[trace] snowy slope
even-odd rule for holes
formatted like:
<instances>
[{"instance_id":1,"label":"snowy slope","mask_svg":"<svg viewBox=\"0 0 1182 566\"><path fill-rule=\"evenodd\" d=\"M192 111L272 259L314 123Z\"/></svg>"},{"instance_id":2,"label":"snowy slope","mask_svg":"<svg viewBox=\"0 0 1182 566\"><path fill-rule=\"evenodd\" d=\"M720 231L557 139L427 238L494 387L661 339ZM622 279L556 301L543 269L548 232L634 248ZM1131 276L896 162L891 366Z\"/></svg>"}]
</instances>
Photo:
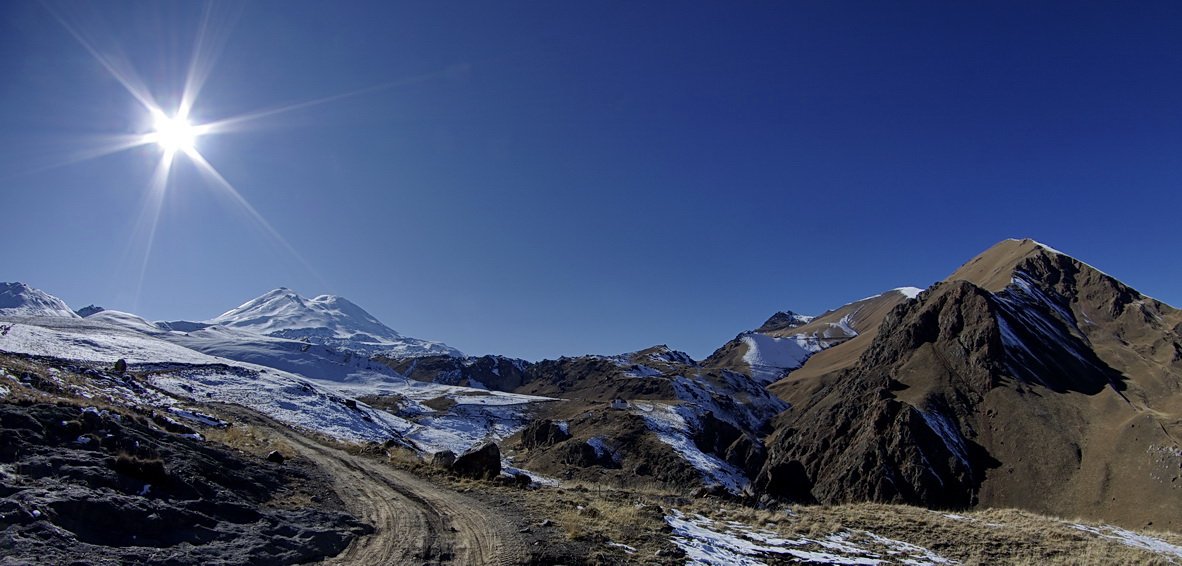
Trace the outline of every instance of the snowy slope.
<instances>
[{"instance_id":1,"label":"snowy slope","mask_svg":"<svg viewBox=\"0 0 1182 566\"><path fill-rule=\"evenodd\" d=\"M345 349L368 355L382 354L397 357L432 355L462 356L461 352L442 343L405 337L383 324L359 306L341 297L325 294L308 300L288 288L278 288L210 320L206 323L250 332L261 335L299 340Z\"/></svg>"},{"instance_id":2,"label":"snowy slope","mask_svg":"<svg viewBox=\"0 0 1182 566\"><path fill-rule=\"evenodd\" d=\"M508 437L529 422L533 404L550 399L412 381L362 356L293 340L265 337L244 331L213 327L189 333L164 330L134 315L106 310L84 319L58 317L10 318L2 325L6 330L0 336L0 351L106 364L123 359L140 371L149 371L149 381L176 397L241 404L282 421L349 441L383 441L394 437L427 453L447 449L460 453L479 443ZM383 393L403 401L395 412L378 410L348 397ZM453 400L456 406L446 411L434 411L422 402L440 397ZM231 355L238 359L209 355L215 352Z\"/></svg>"},{"instance_id":3,"label":"snowy slope","mask_svg":"<svg viewBox=\"0 0 1182 566\"><path fill-rule=\"evenodd\" d=\"M780 338L757 333L750 333L740 337L747 348L742 360L749 365L751 377L766 385L778 379L788 371L801 367L808 357L826 347L826 343L815 335L807 335L801 334Z\"/></svg>"},{"instance_id":4,"label":"snowy slope","mask_svg":"<svg viewBox=\"0 0 1182 566\"><path fill-rule=\"evenodd\" d=\"M0 316L7 317L51 317L80 318L64 301L40 290L31 287L23 283L0 283Z\"/></svg>"}]
</instances>

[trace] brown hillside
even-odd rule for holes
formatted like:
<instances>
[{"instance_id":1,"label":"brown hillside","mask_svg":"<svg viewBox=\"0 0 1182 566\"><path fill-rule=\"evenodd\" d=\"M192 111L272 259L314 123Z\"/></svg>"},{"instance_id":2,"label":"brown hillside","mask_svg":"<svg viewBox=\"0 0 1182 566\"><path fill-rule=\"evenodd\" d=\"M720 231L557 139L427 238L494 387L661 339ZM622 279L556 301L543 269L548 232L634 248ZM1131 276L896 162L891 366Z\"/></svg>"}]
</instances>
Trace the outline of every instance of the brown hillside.
<instances>
[{"instance_id":1,"label":"brown hillside","mask_svg":"<svg viewBox=\"0 0 1182 566\"><path fill-rule=\"evenodd\" d=\"M964 265L945 281L888 314L868 347L854 363L815 378L822 384L779 418L776 431L768 440L768 458L757 483L770 492L796 499L835 502L863 500L905 502L937 506L1009 506L1066 516L1088 516L1134 527L1182 528L1182 451L1176 439L1182 438L1182 312L1145 296L1087 265L1027 240L1002 242Z\"/></svg>"},{"instance_id":2,"label":"brown hillside","mask_svg":"<svg viewBox=\"0 0 1182 566\"><path fill-rule=\"evenodd\" d=\"M854 302L823 314L804 326L795 329L785 334L821 332L830 329L848 315L848 323L858 334L812 356L803 365L769 387L776 395L794 405L802 402L809 396L830 384L827 378L834 375L839 370L852 366L873 341L876 332L885 317L897 305L908 300L901 291L893 290L877 296Z\"/></svg>"}]
</instances>

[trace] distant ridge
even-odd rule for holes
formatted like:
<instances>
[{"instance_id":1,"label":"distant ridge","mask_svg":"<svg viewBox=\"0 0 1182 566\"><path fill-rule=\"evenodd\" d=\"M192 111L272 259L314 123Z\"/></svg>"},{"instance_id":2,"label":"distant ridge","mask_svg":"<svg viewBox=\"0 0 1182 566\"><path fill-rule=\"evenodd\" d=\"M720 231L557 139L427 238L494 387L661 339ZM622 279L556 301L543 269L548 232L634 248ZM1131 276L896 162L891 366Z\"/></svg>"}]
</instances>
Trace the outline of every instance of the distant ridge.
<instances>
[{"instance_id":1,"label":"distant ridge","mask_svg":"<svg viewBox=\"0 0 1182 566\"><path fill-rule=\"evenodd\" d=\"M19 282L0 283L0 316L29 317L43 316L48 317L81 318L62 300L52 295Z\"/></svg>"},{"instance_id":2,"label":"distant ridge","mask_svg":"<svg viewBox=\"0 0 1182 566\"><path fill-rule=\"evenodd\" d=\"M284 286L264 294L222 314L206 323L244 330L267 336L301 340L350 350L369 355L379 354L406 357L434 355L463 356L461 352L442 343L403 336L381 322L357 305L342 297L331 295L322 295L309 299Z\"/></svg>"}]
</instances>

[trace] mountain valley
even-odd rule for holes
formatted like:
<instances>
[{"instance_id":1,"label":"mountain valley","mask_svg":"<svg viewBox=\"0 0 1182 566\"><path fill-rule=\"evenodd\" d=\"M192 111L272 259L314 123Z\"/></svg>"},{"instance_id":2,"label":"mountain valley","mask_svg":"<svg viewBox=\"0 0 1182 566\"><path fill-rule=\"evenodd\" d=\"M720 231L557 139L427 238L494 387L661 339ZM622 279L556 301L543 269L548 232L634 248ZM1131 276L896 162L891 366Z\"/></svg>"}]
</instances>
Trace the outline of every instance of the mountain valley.
<instances>
[{"instance_id":1,"label":"mountain valley","mask_svg":"<svg viewBox=\"0 0 1182 566\"><path fill-rule=\"evenodd\" d=\"M112 515L187 517L200 512L209 533L153 541L181 563L200 563L238 527L253 525L229 563L290 563L317 560L536 563L988 563L1035 560L1066 563L1182 562L1182 505L1182 312L1142 294L1091 266L1032 240L1004 240L926 289L900 287L810 317L783 310L699 360L661 344L627 353L530 361L493 355L468 356L446 344L403 336L345 298L324 295L308 299L286 288L276 289L206 321L148 321L133 314L90 307L77 312L52 295L20 283L0 284L0 409L5 420L0 457L0 539L27 559L50 547L65 558L93 554L113 561L145 559L144 543L110 534L108 550L65 512L79 501L110 500ZM266 488L227 486L225 509L195 510L187 491L217 480L195 471L211 459L267 476ZM280 501L316 502L297 518ZM93 469L59 479L52 467ZM422 534L410 542L391 539L398 530ZM119 469L131 457L154 463ZM286 553L266 554L280 537ZM152 449L128 449L127 436Z\"/></svg>"}]
</instances>

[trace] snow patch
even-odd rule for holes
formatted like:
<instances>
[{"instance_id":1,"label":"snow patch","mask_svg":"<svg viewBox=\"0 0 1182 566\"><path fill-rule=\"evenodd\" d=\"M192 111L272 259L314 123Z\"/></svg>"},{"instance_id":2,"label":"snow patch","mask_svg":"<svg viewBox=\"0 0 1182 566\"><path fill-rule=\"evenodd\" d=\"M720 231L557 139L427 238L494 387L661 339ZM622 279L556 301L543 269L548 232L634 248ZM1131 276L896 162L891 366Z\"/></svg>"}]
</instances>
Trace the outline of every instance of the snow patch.
<instances>
[{"instance_id":1,"label":"snow patch","mask_svg":"<svg viewBox=\"0 0 1182 566\"><path fill-rule=\"evenodd\" d=\"M595 452L598 459L608 457L612 460L618 462L619 460L619 455L606 443L606 439L600 436L596 436L587 439L586 442Z\"/></svg>"},{"instance_id":2,"label":"snow patch","mask_svg":"<svg viewBox=\"0 0 1182 566\"><path fill-rule=\"evenodd\" d=\"M461 352L442 343L406 337L388 327L357 305L340 296L321 295L308 300L288 288L279 288L232 309L207 322L213 324L236 328L267 336L295 339L351 350L367 355L385 354L394 357L410 357L430 355L463 356Z\"/></svg>"},{"instance_id":3,"label":"snow patch","mask_svg":"<svg viewBox=\"0 0 1182 566\"><path fill-rule=\"evenodd\" d=\"M0 283L0 317L55 317L77 319L81 317L76 313L61 299L22 283Z\"/></svg>"},{"instance_id":4,"label":"snow patch","mask_svg":"<svg viewBox=\"0 0 1182 566\"><path fill-rule=\"evenodd\" d=\"M622 549L625 553L630 555L635 554L639 551L635 548L626 544L610 541L605 544L610 547L618 548Z\"/></svg>"},{"instance_id":5,"label":"snow patch","mask_svg":"<svg viewBox=\"0 0 1182 566\"><path fill-rule=\"evenodd\" d=\"M893 291L901 293L909 299L915 299L924 290L916 287L899 287L891 290Z\"/></svg>"},{"instance_id":6,"label":"snow patch","mask_svg":"<svg viewBox=\"0 0 1182 566\"><path fill-rule=\"evenodd\" d=\"M1112 526L1104 526L1096 527L1079 524L1071 524L1073 528L1105 538L1117 541L1127 546L1143 549L1151 552L1176 558L1182 558L1182 546L1174 545L1160 539ZM1175 563L1171 557L1171 563Z\"/></svg>"},{"instance_id":7,"label":"snow patch","mask_svg":"<svg viewBox=\"0 0 1182 566\"><path fill-rule=\"evenodd\" d=\"M944 415L936 410L920 411L920 413L928 427L939 436L948 450L969 469L971 469L964 441L955 425Z\"/></svg>"},{"instance_id":8,"label":"snow patch","mask_svg":"<svg viewBox=\"0 0 1182 566\"><path fill-rule=\"evenodd\" d=\"M719 485L733 493L740 493L751 483L738 468L714 455L706 453L699 449L690 437L691 427L677 406L659 402L642 402L638 401L631 404L631 410L643 418L648 428L656 434L659 440L673 448L678 454L701 473L707 482Z\"/></svg>"},{"instance_id":9,"label":"snow patch","mask_svg":"<svg viewBox=\"0 0 1182 566\"><path fill-rule=\"evenodd\" d=\"M723 566L765 565L764 558L778 563L785 560L804 563L854 565L877 565L888 561L919 565L948 565L956 563L926 548L864 531L844 530L819 539L807 538L786 538L778 534L733 521L725 522L714 521L701 515L688 516L675 509L664 518L673 530L672 541L686 553L687 563ZM886 553L865 548L868 544L884 548Z\"/></svg>"},{"instance_id":10,"label":"snow patch","mask_svg":"<svg viewBox=\"0 0 1182 566\"><path fill-rule=\"evenodd\" d=\"M770 383L780 378L788 371L799 368L813 354L824 349L818 340L802 335L779 338L757 333L751 333L742 335L741 339L746 347L746 351L743 356L743 361L750 367L751 377L765 384Z\"/></svg>"}]
</instances>

